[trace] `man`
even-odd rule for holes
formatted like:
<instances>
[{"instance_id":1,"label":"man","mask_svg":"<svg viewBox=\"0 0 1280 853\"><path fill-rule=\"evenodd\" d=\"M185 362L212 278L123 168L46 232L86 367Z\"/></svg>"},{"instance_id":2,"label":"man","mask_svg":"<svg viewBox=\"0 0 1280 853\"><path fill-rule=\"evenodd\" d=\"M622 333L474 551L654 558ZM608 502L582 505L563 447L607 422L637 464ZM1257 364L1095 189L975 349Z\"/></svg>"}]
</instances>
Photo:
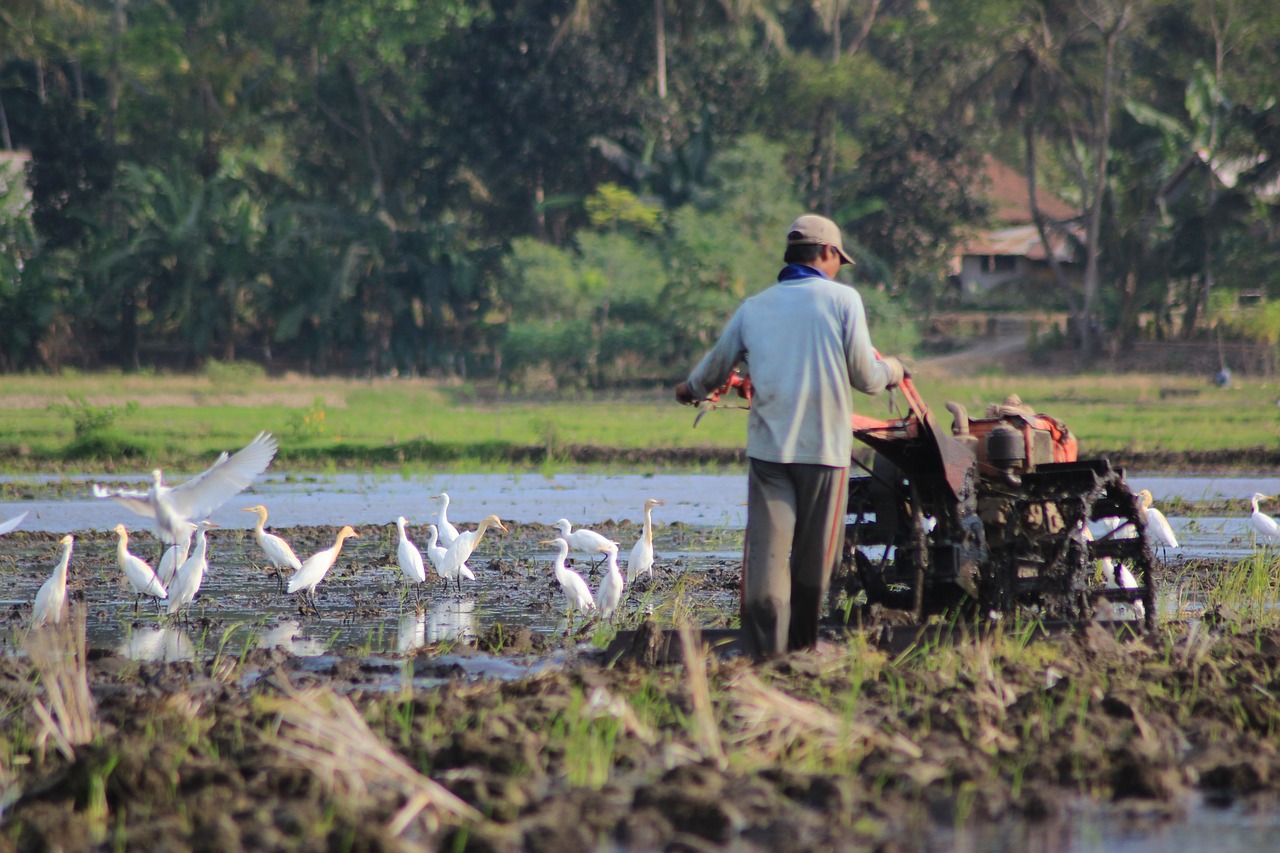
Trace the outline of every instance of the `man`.
<instances>
[{"instance_id":1,"label":"man","mask_svg":"<svg viewBox=\"0 0 1280 853\"><path fill-rule=\"evenodd\" d=\"M844 251L839 226L825 217L804 214L791 225L779 283L742 303L714 347L675 390L677 401L692 405L723 384L738 363L747 362L754 393L748 423L748 519L741 608L742 637L747 648L757 659L815 645L826 590L843 548L849 466L852 452L852 388L872 395L901 382L905 371L898 358L877 358L872 345L861 299L854 289L833 280L841 265L852 262Z\"/></svg>"}]
</instances>

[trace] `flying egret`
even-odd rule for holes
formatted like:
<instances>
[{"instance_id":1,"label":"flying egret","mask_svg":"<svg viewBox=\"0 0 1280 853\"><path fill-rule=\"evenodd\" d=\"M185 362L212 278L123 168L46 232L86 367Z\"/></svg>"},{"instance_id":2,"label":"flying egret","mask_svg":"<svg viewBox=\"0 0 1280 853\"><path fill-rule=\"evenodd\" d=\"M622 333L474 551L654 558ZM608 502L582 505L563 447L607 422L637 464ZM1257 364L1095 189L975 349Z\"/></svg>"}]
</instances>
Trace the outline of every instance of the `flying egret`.
<instances>
[{"instance_id":1,"label":"flying egret","mask_svg":"<svg viewBox=\"0 0 1280 853\"><path fill-rule=\"evenodd\" d=\"M256 513L258 518L254 530L255 538L271 564L278 582L278 590L283 590L284 582L282 567L287 566L296 571L300 569L302 564L289 544L279 536L266 532L264 528L269 513L263 504L243 509L243 511Z\"/></svg>"},{"instance_id":2,"label":"flying egret","mask_svg":"<svg viewBox=\"0 0 1280 853\"><path fill-rule=\"evenodd\" d=\"M1145 515L1148 538L1151 544L1166 549L1180 547L1177 539L1167 519L1161 511L1151 506L1153 500L1151 492L1146 489L1139 491L1139 496Z\"/></svg>"},{"instance_id":3,"label":"flying egret","mask_svg":"<svg viewBox=\"0 0 1280 853\"><path fill-rule=\"evenodd\" d=\"M441 546L447 549L451 546L459 534L459 530L447 519L447 511L450 504L450 497L445 491L433 496L433 500L439 501L441 505L437 513L439 539Z\"/></svg>"},{"instance_id":4,"label":"flying egret","mask_svg":"<svg viewBox=\"0 0 1280 853\"><path fill-rule=\"evenodd\" d=\"M1262 512L1259 506L1260 501L1273 499L1273 497L1260 493L1255 493L1252 498L1253 511L1250 521L1257 534L1266 540L1273 542L1280 542L1280 524L1272 517Z\"/></svg>"},{"instance_id":5,"label":"flying egret","mask_svg":"<svg viewBox=\"0 0 1280 853\"><path fill-rule=\"evenodd\" d=\"M553 540L547 540L540 543L546 545L557 545L559 550L554 562L555 577L562 587L570 611L575 610L585 612L594 609L596 605L589 588L581 576L577 572L567 568L566 563L569 552L569 544L565 539L558 537Z\"/></svg>"},{"instance_id":6,"label":"flying egret","mask_svg":"<svg viewBox=\"0 0 1280 853\"><path fill-rule=\"evenodd\" d=\"M219 526L207 520L202 520L197 527L195 535L196 544L188 557L179 568L169 589L168 604L167 610L170 615L175 614L185 607L192 603L202 584L203 578L208 566L207 555L208 551L207 528Z\"/></svg>"},{"instance_id":7,"label":"flying egret","mask_svg":"<svg viewBox=\"0 0 1280 853\"><path fill-rule=\"evenodd\" d=\"M644 508L644 519L641 537L635 544L631 552L627 567L626 580L629 585L643 572L651 576L654 560L652 510L655 506L664 505L665 501L651 498L645 501Z\"/></svg>"},{"instance_id":8,"label":"flying egret","mask_svg":"<svg viewBox=\"0 0 1280 853\"><path fill-rule=\"evenodd\" d=\"M487 530L494 527L505 533L508 531L497 516L491 514L482 519L475 531L461 532L448 548L442 562L441 573L446 575L449 579L457 578L459 591L461 587L461 578L466 576L474 580L475 576L465 564L478 545Z\"/></svg>"},{"instance_id":9,"label":"flying egret","mask_svg":"<svg viewBox=\"0 0 1280 853\"><path fill-rule=\"evenodd\" d=\"M277 439L263 431L244 448L229 457L224 451L209 469L176 487L165 486L162 482L162 471L156 468L152 473L153 484L145 491L111 490L94 483L93 491L94 497L114 499L138 515L153 519L158 536L166 544L174 544L181 534L180 521L196 522L207 517L229 499L249 486L270 464L278 448Z\"/></svg>"},{"instance_id":10,"label":"flying egret","mask_svg":"<svg viewBox=\"0 0 1280 853\"><path fill-rule=\"evenodd\" d=\"M593 556L613 541L595 531L583 527L571 532L571 523L565 518L561 518L552 525L559 531L561 537L567 541L572 551L587 553Z\"/></svg>"},{"instance_id":11,"label":"flying egret","mask_svg":"<svg viewBox=\"0 0 1280 853\"><path fill-rule=\"evenodd\" d=\"M155 573L163 585L168 587L176 575L179 568L186 560L189 554L192 536L198 526L188 522L180 522L180 535L177 542L166 549Z\"/></svg>"},{"instance_id":12,"label":"flying egret","mask_svg":"<svg viewBox=\"0 0 1280 853\"><path fill-rule=\"evenodd\" d=\"M425 582L426 578L425 568L422 555L418 548L408 537L405 528L407 521L404 516L399 516L396 521L399 539L397 550L398 562L403 575L408 583L413 586L415 596L417 600L419 585Z\"/></svg>"},{"instance_id":13,"label":"flying egret","mask_svg":"<svg viewBox=\"0 0 1280 853\"><path fill-rule=\"evenodd\" d=\"M304 592L304 597L310 602L312 609L318 611L315 602L315 588L324 578L335 562L346 539L359 536L348 524L342 527L338 534L334 545L313 555L303 562L301 568L290 578L287 589L289 593Z\"/></svg>"},{"instance_id":14,"label":"flying egret","mask_svg":"<svg viewBox=\"0 0 1280 853\"><path fill-rule=\"evenodd\" d=\"M27 516L28 512L24 512L20 514L0 523L0 535L6 534L17 528Z\"/></svg>"},{"instance_id":15,"label":"flying egret","mask_svg":"<svg viewBox=\"0 0 1280 853\"><path fill-rule=\"evenodd\" d=\"M113 530L118 534L117 560L135 594L135 613L137 609L140 596L148 595L158 599L167 599L167 591L148 563L128 551L129 534L123 524L117 524Z\"/></svg>"},{"instance_id":16,"label":"flying egret","mask_svg":"<svg viewBox=\"0 0 1280 853\"><path fill-rule=\"evenodd\" d=\"M618 547L617 543L612 542L598 550L606 554L607 560L606 571L597 592L597 600L601 616L605 618L611 618L619 605L625 585L624 579L618 565Z\"/></svg>"},{"instance_id":17,"label":"flying egret","mask_svg":"<svg viewBox=\"0 0 1280 853\"><path fill-rule=\"evenodd\" d=\"M73 547L74 537L68 533L59 542L63 549L61 557L50 578L43 583L36 595L32 615L32 628L37 628L50 622L60 624L65 611L67 598L66 589L68 567Z\"/></svg>"}]
</instances>

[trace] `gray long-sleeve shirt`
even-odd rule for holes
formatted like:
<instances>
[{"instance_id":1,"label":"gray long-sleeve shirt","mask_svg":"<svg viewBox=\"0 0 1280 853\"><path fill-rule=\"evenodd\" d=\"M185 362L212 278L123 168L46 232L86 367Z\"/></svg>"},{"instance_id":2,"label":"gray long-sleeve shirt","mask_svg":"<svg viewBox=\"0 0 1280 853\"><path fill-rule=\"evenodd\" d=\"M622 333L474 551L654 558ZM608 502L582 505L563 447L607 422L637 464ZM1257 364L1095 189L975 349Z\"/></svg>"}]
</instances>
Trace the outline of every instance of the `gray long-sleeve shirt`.
<instances>
[{"instance_id":1,"label":"gray long-sleeve shirt","mask_svg":"<svg viewBox=\"0 0 1280 853\"><path fill-rule=\"evenodd\" d=\"M890 376L889 366L877 359L871 343L862 300L854 289L825 278L815 272L812 276L786 279L741 304L712 350L706 354L687 379L692 392L700 399L722 384L736 365L746 359L754 390L748 424L747 456L766 461L848 467L852 455L852 389L875 395L884 389Z\"/></svg>"}]
</instances>

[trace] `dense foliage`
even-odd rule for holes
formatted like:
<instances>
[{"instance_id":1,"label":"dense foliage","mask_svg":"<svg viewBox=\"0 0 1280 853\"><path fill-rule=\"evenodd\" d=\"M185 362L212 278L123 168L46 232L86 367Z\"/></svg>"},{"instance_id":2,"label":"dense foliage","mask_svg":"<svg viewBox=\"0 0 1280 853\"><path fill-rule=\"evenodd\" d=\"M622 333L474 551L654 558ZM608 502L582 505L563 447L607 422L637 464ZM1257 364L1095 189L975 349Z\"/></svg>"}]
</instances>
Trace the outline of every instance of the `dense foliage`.
<instances>
[{"instance_id":1,"label":"dense foliage","mask_svg":"<svg viewBox=\"0 0 1280 853\"><path fill-rule=\"evenodd\" d=\"M1095 329L1123 345L1144 330L1191 336L1225 316L1224 329L1249 330L1221 294L1280 297L1276 276L1280 106L1276 105L1280 10L1252 0L850 0L620 3L609 0L180 0L15 0L0 10L0 148L30 151L29 197L0 169L0 368L194 366L210 359L244 359L316 372L468 374L597 385L676 375L707 345L737 302L771 280L785 223L805 209L829 213L846 229L881 348L909 349L914 319L949 303L946 261L959 232L987 215L977 168L993 152L1084 210L1084 286L1043 297L1072 309L1086 354L1098 347Z\"/></svg>"}]
</instances>

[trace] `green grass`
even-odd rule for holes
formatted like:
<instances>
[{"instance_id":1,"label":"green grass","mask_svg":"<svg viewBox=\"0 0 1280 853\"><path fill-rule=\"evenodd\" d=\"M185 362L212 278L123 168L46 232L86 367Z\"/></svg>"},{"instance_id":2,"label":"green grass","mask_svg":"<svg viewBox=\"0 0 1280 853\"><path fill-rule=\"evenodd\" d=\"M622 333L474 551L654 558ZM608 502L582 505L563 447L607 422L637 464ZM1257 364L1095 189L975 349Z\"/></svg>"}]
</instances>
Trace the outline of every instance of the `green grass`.
<instances>
[{"instance_id":1,"label":"green grass","mask_svg":"<svg viewBox=\"0 0 1280 853\"><path fill-rule=\"evenodd\" d=\"M547 448L553 457L542 465L559 465L556 453L571 444L623 448L740 448L745 442L746 412L735 410L712 411L693 430L694 410L675 405L667 390L541 401L481 399L474 388L412 379L362 381L264 377L241 374L191 376L110 374L0 377L0 394L7 403L0 413L0 467L38 471L57 464L104 468L201 463L220 450L239 448L261 429L281 437L281 465L304 470L354 463L387 467L418 464L447 465L474 470L508 470L511 447ZM1220 390L1197 378L1131 375L938 377L922 369L916 382L943 425L951 424L943 403L955 399L979 417L987 405L1014 391L1037 410L1066 421L1087 453L1119 450L1180 452L1280 447L1280 389L1259 380L1241 380L1231 390ZM858 399L860 413L889 418L885 397ZM94 425L87 435L76 436L77 414Z\"/></svg>"}]
</instances>

